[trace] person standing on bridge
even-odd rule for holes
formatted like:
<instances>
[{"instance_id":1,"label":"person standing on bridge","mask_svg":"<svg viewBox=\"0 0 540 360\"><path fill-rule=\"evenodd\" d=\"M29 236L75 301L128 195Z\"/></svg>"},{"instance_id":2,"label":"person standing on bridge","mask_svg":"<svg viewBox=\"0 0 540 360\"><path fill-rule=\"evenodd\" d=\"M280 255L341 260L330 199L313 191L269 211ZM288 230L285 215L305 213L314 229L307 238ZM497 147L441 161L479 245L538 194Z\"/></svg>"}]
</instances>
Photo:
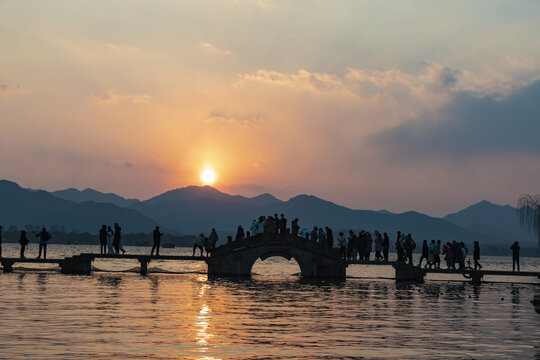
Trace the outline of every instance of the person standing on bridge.
<instances>
[{"instance_id":1,"label":"person standing on bridge","mask_svg":"<svg viewBox=\"0 0 540 360\"><path fill-rule=\"evenodd\" d=\"M311 235L310 237L313 242L318 242L318 233L319 235L318 229L315 225L313 229L314 230L312 230L310 235Z\"/></svg>"},{"instance_id":2,"label":"person standing on bridge","mask_svg":"<svg viewBox=\"0 0 540 360\"><path fill-rule=\"evenodd\" d=\"M413 252L416 246L415 242L413 239L411 234L409 233L406 237L404 246L406 254L406 259L408 259L408 261L409 265L413 266Z\"/></svg>"},{"instance_id":3,"label":"person standing on bridge","mask_svg":"<svg viewBox=\"0 0 540 360\"><path fill-rule=\"evenodd\" d=\"M291 234L294 236L298 236L299 232L298 218L295 218L291 223Z\"/></svg>"},{"instance_id":4,"label":"person standing on bridge","mask_svg":"<svg viewBox=\"0 0 540 360\"><path fill-rule=\"evenodd\" d=\"M389 259L389 253L390 241L387 233L385 232L384 231L383 238L383 245L382 243L383 251L383 255L384 261L388 261Z\"/></svg>"},{"instance_id":5,"label":"person standing on bridge","mask_svg":"<svg viewBox=\"0 0 540 360\"><path fill-rule=\"evenodd\" d=\"M244 230L242 226L240 225L238 225L237 232L235 237L235 241L237 241L242 240L245 236Z\"/></svg>"},{"instance_id":6,"label":"person standing on bridge","mask_svg":"<svg viewBox=\"0 0 540 360\"><path fill-rule=\"evenodd\" d=\"M40 233L35 233L35 234L39 239L40 240L39 245L39 253L37 259L41 258L42 250L43 252L43 258L46 259L47 247L47 243L49 239L50 241L51 236L47 231L45 227L43 227Z\"/></svg>"},{"instance_id":7,"label":"person standing on bridge","mask_svg":"<svg viewBox=\"0 0 540 360\"><path fill-rule=\"evenodd\" d=\"M106 254L107 250L107 230L106 225L102 225L102 226L99 231L100 250L100 254Z\"/></svg>"},{"instance_id":8,"label":"person standing on bridge","mask_svg":"<svg viewBox=\"0 0 540 360\"><path fill-rule=\"evenodd\" d=\"M448 269L454 268L454 256L452 251L452 247L450 242L447 242L443 247L443 249L442 254L445 255L444 258L446 262L447 268Z\"/></svg>"},{"instance_id":9,"label":"person standing on bridge","mask_svg":"<svg viewBox=\"0 0 540 360\"><path fill-rule=\"evenodd\" d=\"M2 256L2 226L0 226L0 259Z\"/></svg>"},{"instance_id":10,"label":"person standing on bridge","mask_svg":"<svg viewBox=\"0 0 540 360\"><path fill-rule=\"evenodd\" d=\"M284 216L284 214L282 214L280 215L279 224L279 231L282 235L286 234L287 230L287 220Z\"/></svg>"},{"instance_id":11,"label":"person standing on bridge","mask_svg":"<svg viewBox=\"0 0 540 360\"><path fill-rule=\"evenodd\" d=\"M26 257L24 255L26 247L27 246L29 242L26 235L26 231L25 230L21 230L20 233L20 237L19 241L20 247L20 258L22 259Z\"/></svg>"},{"instance_id":12,"label":"person standing on bridge","mask_svg":"<svg viewBox=\"0 0 540 360\"><path fill-rule=\"evenodd\" d=\"M482 266L479 262L480 258L480 250L479 243L478 241L474 241L473 255L474 265L474 270L479 270L483 267Z\"/></svg>"},{"instance_id":13,"label":"person standing on bridge","mask_svg":"<svg viewBox=\"0 0 540 360\"><path fill-rule=\"evenodd\" d=\"M340 232L338 236L338 245L340 249L340 254L343 259L346 259L347 256L346 251L346 239L343 232Z\"/></svg>"},{"instance_id":14,"label":"person standing on bridge","mask_svg":"<svg viewBox=\"0 0 540 360\"><path fill-rule=\"evenodd\" d=\"M107 228L107 243L108 253L109 255L114 254L113 240L114 234L114 233L110 225Z\"/></svg>"},{"instance_id":15,"label":"person standing on bridge","mask_svg":"<svg viewBox=\"0 0 540 360\"><path fill-rule=\"evenodd\" d=\"M114 249L115 254L119 254L120 248L121 231L121 227L116 223L114 225L114 235L112 244Z\"/></svg>"},{"instance_id":16,"label":"person standing on bridge","mask_svg":"<svg viewBox=\"0 0 540 360\"><path fill-rule=\"evenodd\" d=\"M513 270L514 271L515 271L516 263L517 265L518 273L520 270L519 260L520 254L519 255L520 249L520 247L518 241L515 241L511 247L509 248L512 250Z\"/></svg>"},{"instance_id":17,"label":"person standing on bridge","mask_svg":"<svg viewBox=\"0 0 540 360\"><path fill-rule=\"evenodd\" d=\"M160 232L159 226L156 226L153 232L153 246L151 250L151 256L153 256L154 252L155 249L156 251L156 256L159 256L159 252L161 243L161 236L165 235L163 234L165 233Z\"/></svg>"},{"instance_id":18,"label":"person standing on bridge","mask_svg":"<svg viewBox=\"0 0 540 360\"><path fill-rule=\"evenodd\" d=\"M334 248L333 247L333 241L334 243L333 237L333 233L332 229L327 226L325 227L326 231L326 237L327 247L330 249Z\"/></svg>"},{"instance_id":19,"label":"person standing on bridge","mask_svg":"<svg viewBox=\"0 0 540 360\"><path fill-rule=\"evenodd\" d=\"M397 235L396 242L395 247L396 245L397 257L398 257L397 261L402 262L404 262L404 251L403 246L402 235L400 231L397 231Z\"/></svg>"}]
</instances>

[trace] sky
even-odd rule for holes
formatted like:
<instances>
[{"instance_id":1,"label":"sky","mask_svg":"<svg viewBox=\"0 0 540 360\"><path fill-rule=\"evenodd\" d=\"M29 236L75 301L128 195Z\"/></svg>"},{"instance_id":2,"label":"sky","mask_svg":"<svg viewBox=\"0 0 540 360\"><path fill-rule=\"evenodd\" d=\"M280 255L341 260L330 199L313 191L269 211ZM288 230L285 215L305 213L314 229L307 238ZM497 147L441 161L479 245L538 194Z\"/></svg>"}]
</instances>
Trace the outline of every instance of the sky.
<instances>
[{"instance_id":1,"label":"sky","mask_svg":"<svg viewBox=\"0 0 540 360\"><path fill-rule=\"evenodd\" d=\"M0 177L27 187L55 190L71 187L96 189L142 200L174 188L201 184L200 174L205 168L212 167L218 176L214 186L225 192L249 196L269 192L284 200L301 193L312 194L355 209L385 209L396 212L415 210L439 217L484 199L501 204L515 205L521 193L539 193L540 165L540 2L536 1L290 1L264 0L194 1L136 0L50 1L0 0Z\"/></svg>"}]
</instances>

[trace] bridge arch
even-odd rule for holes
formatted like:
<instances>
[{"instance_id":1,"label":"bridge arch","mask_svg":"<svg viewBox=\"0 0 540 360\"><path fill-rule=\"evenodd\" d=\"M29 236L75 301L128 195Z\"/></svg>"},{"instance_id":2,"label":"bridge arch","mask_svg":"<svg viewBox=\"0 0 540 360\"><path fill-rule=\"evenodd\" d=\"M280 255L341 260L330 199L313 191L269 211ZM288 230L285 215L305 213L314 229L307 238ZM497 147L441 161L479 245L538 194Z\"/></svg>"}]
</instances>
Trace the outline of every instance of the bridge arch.
<instances>
[{"instance_id":1,"label":"bridge arch","mask_svg":"<svg viewBox=\"0 0 540 360\"><path fill-rule=\"evenodd\" d=\"M207 259L209 275L226 276L232 275L241 276L251 276L252 267L258 259L264 260L270 257L278 256L289 260L293 259L298 263L302 277L324 277L345 278L346 263L331 249L323 249L320 245L301 238L289 235L259 235L259 236L247 239L243 239L217 248L211 257Z\"/></svg>"}]
</instances>

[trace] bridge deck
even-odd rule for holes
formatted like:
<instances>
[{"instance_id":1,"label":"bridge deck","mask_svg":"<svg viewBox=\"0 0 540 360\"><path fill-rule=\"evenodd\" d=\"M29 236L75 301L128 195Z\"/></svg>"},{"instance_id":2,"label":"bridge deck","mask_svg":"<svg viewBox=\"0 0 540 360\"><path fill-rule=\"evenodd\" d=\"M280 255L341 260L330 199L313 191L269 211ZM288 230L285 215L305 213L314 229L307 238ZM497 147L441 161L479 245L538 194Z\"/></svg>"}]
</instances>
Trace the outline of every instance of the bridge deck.
<instances>
[{"instance_id":1,"label":"bridge deck","mask_svg":"<svg viewBox=\"0 0 540 360\"><path fill-rule=\"evenodd\" d=\"M540 277L540 272L528 271L515 271L493 270L483 270L465 269L459 270L461 269L422 269L427 273L455 274L464 274L462 273L468 274L475 273L485 275L513 276L527 276Z\"/></svg>"},{"instance_id":2,"label":"bridge deck","mask_svg":"<svg viewBox=\"0 0 540 360\"><path fill-rule=\"evenodd\" d=\"M437 269L421 268L415 267L419 270L426 274L432 273L445 274L469 274L473 273L481 275L514 276L525 276L540 277L540 272L530 271L522 271L488 270L460 269ZM387 261L347 260L347 264L350 265L358 264L361 265L380 265L393 266L399 262L393 261Z\"/></svg>"},{"instance_id":3,"label":"bridge deck","mask_svg":"<svg viewBox=\"0 0 540 360\"><path fill-rule=\"evenodd\" d=\"M206 258L198 256L166 255L153 256L141 254L130 254L126 255L118 254L105 254L87 253L83 253L79 256L94 258L92 259L134 259L147 261L156 260L178 260L201 261L206 261Z\"/></svg>"},{"instance_id":4,"label":"bridge deck","mask_svg":"<svg viewBox=\"0 0 540 360\"><path fill-rule=\"evenodd\" d=\"M64 260L62 259L48 259L28 258L0 258L0 263L8 262L11 263L56 263L58 264Z\"/></svg>"}]
</instances>

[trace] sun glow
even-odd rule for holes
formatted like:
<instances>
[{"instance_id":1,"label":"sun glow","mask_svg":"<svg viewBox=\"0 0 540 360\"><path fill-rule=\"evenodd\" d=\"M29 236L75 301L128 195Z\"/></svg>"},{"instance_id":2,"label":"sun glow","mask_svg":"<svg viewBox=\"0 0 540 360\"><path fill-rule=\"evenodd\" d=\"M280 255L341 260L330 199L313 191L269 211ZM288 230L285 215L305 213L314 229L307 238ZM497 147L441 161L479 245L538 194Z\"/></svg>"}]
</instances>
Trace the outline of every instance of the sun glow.
<instances>
[{"instance_id":1,"label":"sun glow","mask_svg":"<svg viewBox=\"0 0 540 360\"><path fill-rule=\"evenodd\" d=\"M201 174L201 179L204 185L212 185L215 181L217 176L215 172L212 168L206 168Z\"/></svg>"}]
</instances>

